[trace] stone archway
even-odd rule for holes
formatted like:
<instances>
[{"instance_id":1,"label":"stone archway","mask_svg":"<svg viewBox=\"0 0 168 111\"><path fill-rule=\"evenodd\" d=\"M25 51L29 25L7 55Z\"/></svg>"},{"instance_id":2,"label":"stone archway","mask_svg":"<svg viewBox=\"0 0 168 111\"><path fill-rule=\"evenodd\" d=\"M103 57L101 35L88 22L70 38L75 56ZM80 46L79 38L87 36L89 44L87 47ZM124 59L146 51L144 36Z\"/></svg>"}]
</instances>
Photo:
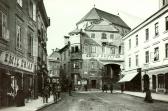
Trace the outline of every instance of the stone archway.
<instances>
[{"instance_id":1,"label":"stone archway","mask_svg":"<svg viewBox=\"0 0 168 111\"><path fill-rule=\"evenodd\" d=\"M119 85L117 85L117 81L118 82L120 78L121 68L119 67L122 67L118 64L106 64L105 66L104 64L104 69L102 77L102 84L105 85L105 84L109 86L111 85L109 84L114 84L114 88L119 89Z\"/></svg>"}]
</instances>

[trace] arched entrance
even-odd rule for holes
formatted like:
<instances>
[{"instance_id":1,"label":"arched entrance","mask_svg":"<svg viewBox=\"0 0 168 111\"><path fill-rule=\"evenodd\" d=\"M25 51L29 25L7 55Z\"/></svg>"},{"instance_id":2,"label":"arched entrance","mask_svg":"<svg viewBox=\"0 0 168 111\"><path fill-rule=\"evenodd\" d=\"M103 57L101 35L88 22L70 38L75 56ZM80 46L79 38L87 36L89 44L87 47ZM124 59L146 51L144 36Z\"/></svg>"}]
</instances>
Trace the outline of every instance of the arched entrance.
<instances>
[{"instance_id":1,"label":"arched entrance","mask_svg":"<svg viewBox=\"0 0 168 111\"><path fill-rule=\"evenodd\" d=\"M119 89L119 84L116 83L118 82L120 78L120 74L121 70L120 65L116 64L106 64L105 66L104 64L102 79L102 84L105 85L105 84L109 86L110 84L114 84L113 85L115 89Z\"/></svg>"}]
</instances>

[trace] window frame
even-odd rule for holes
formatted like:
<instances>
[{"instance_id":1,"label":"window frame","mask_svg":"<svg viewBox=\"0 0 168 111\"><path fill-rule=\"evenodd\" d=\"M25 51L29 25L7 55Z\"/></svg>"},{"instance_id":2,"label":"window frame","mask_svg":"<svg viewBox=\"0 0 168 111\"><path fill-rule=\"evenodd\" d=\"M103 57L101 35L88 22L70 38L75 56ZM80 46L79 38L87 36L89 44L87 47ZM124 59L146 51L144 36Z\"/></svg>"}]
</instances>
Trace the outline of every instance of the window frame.
<instances>
[{"instance_id":1,"label":"window frame","mask_svg":"<svg viewBox=\"0 0 168 111\"><path fill-rule=\"evenodd\" d=\"M149 29L148 27L145 31L145 37L146 35L145 40L148 41L149 39Z\"/></svg>"},{"instance_id":2,"label":"window frame","mask_svg":"<svg viewBox=\"0 0 168 111\"><path fill-rule=\"evenodd\" d=\"M168 58L168 43L166 43L165 46L165 58Z\"/></svg>"},{"instance_id":3,"label":"window frame","mask_svg":"<svg viewBox=\"0 0 168 111\"><path fill-rule=\"evenodd\" d=\"M138 38L138 33L136 36L136 47L137 47L139 43Z\"/></svg>"},{"instance_id":4,"label":"window frame","mask_svg":"<svg viewBox=\"0 0 168 111\"><path fill-rule=\"evenodd\" d=\"M129 60L129 69L131 66L131 58L130 56L128 62Z\"/></svg>"},{"instance_id":5,"label":"window frame","mask_svg":"<svg viewBox=\"0 0 168 111\"><path fill-rule=\"evenodd\" d=\"M149 63L149 51L145 51L145 63Z\"/></svg>"},{"instance_id":6,"label":"window frame","mask_svg":"<svg viewBox=\"0 0 168 111\"><path fill-rule=\"evenodd\" d=\"M155 47L154 50L154 61L158 61L159 59L159 47Z\"/></svg>"},{"instance_id":7,"label":"window frame","mask_svg":"<svg viewBox=\"0 0 168 111\"><path fill-rule=\"evenodd\" d=\"M107 34L106 33L102 33L101 38L102 39L107 39Z\"/></svg>"},{"instance_id":8,"label":"window frame","mask_svg":"<svg viewBox=\"0 0 168 111\"><path fill-rule=\"evenodd\" d=\"M131 39L129 39L129 49L131 49Z\"/></svg>"},{"instance_id":9,"label":"window frame","mask_svg":"<svg viewBox=\"0 0 168 111\"><path fill-rule=\"evenodd\" d=\"M136 60L136 66L139 66L139 55L137 55L135 56Z\"/></svg>"},{"instance_id":10,"label":"window frame","mask_svg":"<svg viewBox=\"0 0 168 111\"><path fill-rule=\"evenodd\" d=\"M166 16L165 19L165 30L168 31L168 16Z\"/></svg>"},{"instance_id":11,"label":"window frame","mask_svg":"<svg viewBox=\"0 0 168 111\"><path fill-rule=\"evenodd\" d=\"M22 30L21 25L17 24L16 25L16 48L18 49L22 49ZM19 33L19 37L18 35Z\"/></svg>"},{"instance_id":12,"label":"window frame","mask_svg":"<svg viewBox=\"0 0 168 111\"><path fill-rule=\"evenodd\" d=\"M159 23L157 21L155 24L155 36L158 36L159 34Z\"/></svg>"}]
</instances>

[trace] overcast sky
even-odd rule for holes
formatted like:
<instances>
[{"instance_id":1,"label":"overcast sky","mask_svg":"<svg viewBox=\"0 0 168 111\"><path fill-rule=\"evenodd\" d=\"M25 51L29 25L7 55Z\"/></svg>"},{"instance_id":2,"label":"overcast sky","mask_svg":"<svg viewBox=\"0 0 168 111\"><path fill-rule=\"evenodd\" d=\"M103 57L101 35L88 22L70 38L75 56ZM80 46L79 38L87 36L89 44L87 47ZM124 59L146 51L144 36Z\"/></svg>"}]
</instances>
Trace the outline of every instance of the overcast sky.
<instances>
[{"instance_id":1,"label":"overcast sky","mask_svg":"<svg viewBox=\"0 0 168 111\"><path fill-rule=\"evenodd\" d=\"M140 23L159 9L159 0L44 0L45 8L46 6L47 15L50 17L51 21L51 25L48 29L48 39L47 46L48 54L51 54L52 50L53 49L58 48L62 48L64 45L64 35L66 35L75 28L75 24L87 13L93 8L95 3L95 7L102 10L116 15L119 13L119 16L132 28L139 24Z\"/></svg>"}]
</instances>

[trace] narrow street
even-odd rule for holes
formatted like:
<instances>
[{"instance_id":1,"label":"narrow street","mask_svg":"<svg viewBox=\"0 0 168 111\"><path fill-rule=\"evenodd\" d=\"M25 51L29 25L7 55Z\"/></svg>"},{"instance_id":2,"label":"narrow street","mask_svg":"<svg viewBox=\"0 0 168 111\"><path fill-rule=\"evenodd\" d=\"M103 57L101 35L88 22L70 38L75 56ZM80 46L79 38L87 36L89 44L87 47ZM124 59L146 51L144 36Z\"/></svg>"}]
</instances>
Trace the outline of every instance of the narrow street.
<instances>
[{"instance_id":1,"label":"narrow street","mask_svg":"<svg viewBox=\"0 0 168 111\"><path fill-rule=\"evenodd\" d=\"M60 102L58 104L54 104L39 111L168 111L168 104L156 101L153 102L155 103L145 103L143 100L143 98L139 98L123 94L117 94L119 93L112 94L108 93L96 92L89 92L85 93L73 93L72 97L67 94L65 94L65 98Z\"/></svg>"}]
</instances>

